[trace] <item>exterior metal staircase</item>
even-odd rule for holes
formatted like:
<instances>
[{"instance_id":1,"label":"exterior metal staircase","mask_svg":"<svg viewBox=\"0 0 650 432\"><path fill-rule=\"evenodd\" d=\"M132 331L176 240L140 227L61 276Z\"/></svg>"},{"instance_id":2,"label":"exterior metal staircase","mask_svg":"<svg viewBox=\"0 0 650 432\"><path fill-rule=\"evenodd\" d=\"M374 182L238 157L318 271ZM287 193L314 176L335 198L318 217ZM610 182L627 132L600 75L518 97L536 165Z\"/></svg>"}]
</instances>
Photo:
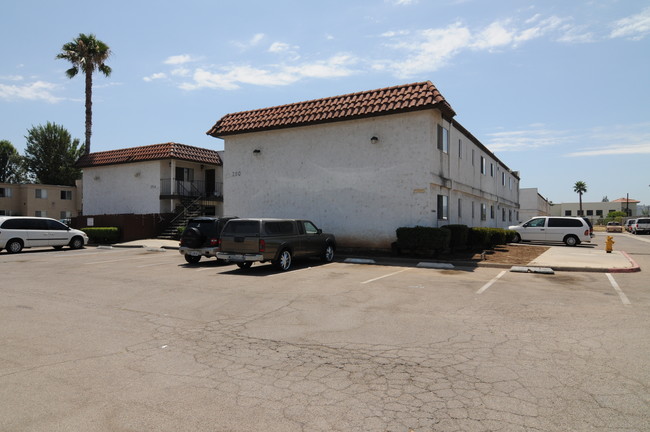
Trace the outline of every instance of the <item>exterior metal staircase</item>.
<instances>
[{"instance_id":1,"label":"exterior metal staircase","mask_svg":"<svg viewBox=\"0 0 650 432\"><path fill-rule=\"evenodd\" d=\"M179 229L186 226L190 218L201 216L203 213L203 207L199 202L203 197L186 197L181 199L181 204L176 208L174 217L170 222L166 229L157 237L160 239L164 239L173 240L178 239Z\"/></svg>"}]
</instances>

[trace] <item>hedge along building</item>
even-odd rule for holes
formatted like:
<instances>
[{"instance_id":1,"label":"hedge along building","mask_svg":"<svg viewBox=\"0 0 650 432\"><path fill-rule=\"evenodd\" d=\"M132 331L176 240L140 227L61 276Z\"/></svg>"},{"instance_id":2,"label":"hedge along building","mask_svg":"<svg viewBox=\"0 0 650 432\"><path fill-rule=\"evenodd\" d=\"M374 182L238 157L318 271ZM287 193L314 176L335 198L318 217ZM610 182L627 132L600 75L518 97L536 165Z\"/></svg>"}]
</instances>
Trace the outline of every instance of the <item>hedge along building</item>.
<instances>
[{"instance_id":1,"label":"hedge along building","mask_svg":"<svg viewBox=\"0 0 650 432\"><path fill-rule=\"evenodd\" d=\"M225 115L206 133L214 137L224 139L225 158L224 181L224 213L244 216L309 218L326 231L335 233L339 244L346 247L389 248L398 227L415 225L436 227L452 224L491 227L506 227L518 219L519 177L454 119L455 112L433 84L429 81Z\"/></svg>"}]
</instances>

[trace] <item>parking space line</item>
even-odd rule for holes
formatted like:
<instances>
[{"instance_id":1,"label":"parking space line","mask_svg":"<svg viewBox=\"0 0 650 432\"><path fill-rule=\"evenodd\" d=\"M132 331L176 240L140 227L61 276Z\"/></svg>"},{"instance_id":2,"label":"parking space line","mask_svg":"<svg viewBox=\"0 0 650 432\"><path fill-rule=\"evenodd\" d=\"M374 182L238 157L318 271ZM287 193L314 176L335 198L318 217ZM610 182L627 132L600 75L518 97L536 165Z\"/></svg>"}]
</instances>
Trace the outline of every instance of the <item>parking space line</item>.
<instances>
[{"instance_id":1,"label":"parking space line","mask_svg":"<svg viewBox=\"0 0 650 432\"><path fill-rule=\"evenodd\" d=\"M504 270L505 271L502 271L494 278L477 291L476 294L481 294L485 291L499 279L505 274L508 272Z\"/></svg>"},{"instance_id":2,"label":"parking space line","mask_svg":"<svg viewBox=\"0 0 650 432\"><path fill-rule=\"evenodd\" d=\"M146 256L142 257L134 257L124 258L112 260L97 261L93 262L84 263L84 265L88 265L101 264L118 262L125 261L139 260L143 259L158 258L157 256Z\"/></svg>"},{"instance_id":3,"label":"parking space line","mask_svg":"<svg viewBox=\"0 0 650 432\"><path fill-rule=\"evenodd\" d=\"M618 284L610 273L606 274L612 286L617 292L621 300L624 305L631 305L631 303L627 297L623 292Z\"/></svg>"},{"instance_id":4,"label":"parking space line","mask_svg":"<svg viewBox=\"0 0 650 432\"><path fill-rule=\"evenodd\" d=\"M369 283L385 278L404 272L411 270L410 268L409 268L398 271L375 278L361 282L361 284L365 284Z\"/></svg>"}]
</instances>

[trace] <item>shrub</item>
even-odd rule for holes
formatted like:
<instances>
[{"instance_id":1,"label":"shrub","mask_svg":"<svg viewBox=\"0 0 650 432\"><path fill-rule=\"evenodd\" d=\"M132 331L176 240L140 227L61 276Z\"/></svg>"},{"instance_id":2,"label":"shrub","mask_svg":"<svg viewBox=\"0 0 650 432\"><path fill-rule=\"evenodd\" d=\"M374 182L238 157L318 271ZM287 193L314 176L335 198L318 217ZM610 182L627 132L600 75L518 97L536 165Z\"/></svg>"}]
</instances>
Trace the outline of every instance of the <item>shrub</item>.
<instances>
[{"instance_id":1,"label":"shrub","mask_svg":"<svg viewBox=\"0 0 650 432\"><path fill-rule=\"evenodd\" d=\"M120 240L120 236L119 229L116 227L88 227L80 229L88 235L90 243L99 244L108 244L115 243Z\"/></svg>"},{"instance_id":2,"label":"shrub","mask_svg":"<svg viewBox=\"0 0 650 432\"><path fill-rule=\"evenodd\" d=\"M443 229L449 230L451 234L450 239L449 248L452 250L462 250L467 247L469 232L469 228L467 225L455 224L444 226L441 228Z\"/></svg>"},{"instance_id":3,"label":"shrub","mask_svg":"<svg viewBox=\"0 0 650 432\"><path fill-rule=\"evenodd\" d=\"M469 237L468 242L472 247L480 249L491 249L498 245L502 245L510 242L514 238L515 232L513 231L500 228L492 228L474 227L469 230Z\"/></svg>"},{"instance_id":4,"label":"shrub","mask_svg":"<svg viewBox=\"0 0 650 432\"><path fill-rule=\"evenodd\" d=\"M448 249L451 236L451 231L447 229L417 226L415 227L401 227L396 230L397 240L397 245L400 250L408 250L414 253L431 255Z\"/></svg>"}]
</instances>

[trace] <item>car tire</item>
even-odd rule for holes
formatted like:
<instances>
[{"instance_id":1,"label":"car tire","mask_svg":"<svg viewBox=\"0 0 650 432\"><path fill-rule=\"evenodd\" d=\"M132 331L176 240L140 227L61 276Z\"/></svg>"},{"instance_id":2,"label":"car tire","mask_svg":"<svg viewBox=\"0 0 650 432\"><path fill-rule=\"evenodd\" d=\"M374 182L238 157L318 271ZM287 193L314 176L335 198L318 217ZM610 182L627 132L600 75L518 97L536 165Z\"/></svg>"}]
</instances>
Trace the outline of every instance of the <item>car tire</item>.
<instances>
[{"instance_id":1,"label":"car tire","mask_svg":"<svg viewBox=\"0 0 650 432\"><path fill-rule=\"evenodd\" d=\"M192 227L193 228L188 228L184 231L182 235L184 243L187 247L196 249L201 247L203 243L203 236L199 229Z\"/></svg>"},{"instance_id":2,"label":"car tire","mask_svg":"<svg viewBox=\"0 0 650 432\"><path fill-rule=\"evenodd\" d=\"M196 264L200 261L201 257L202 256L194 256L186 254L185 253L184 257L187 263L192 264Z\"/></svg>"},{"instance_id":3,"label":"car tire","mask_svg":"<svg viewBox=\"0 0 650 432\"><path fill-rule=\"evenodd\" d=\"M572 247L578 245L580 242L578 238L576 236L572 235L569 235L564 238L564 243L568 246Z\"/></svg>"},{"instance_id":4,"label":"car tire","mask_svg":"<svg viewBox=\"0 0 650 432\"><path fill-rule=\"evenodd\" d=\"M321 260L326 263L332 262L334 258L335 251L333 245L327 243L322 255L321 256Z\"/></svg>"},{"instance_id":5,"label":"car tire","mask_svg":"<svg viewBox=\"0 0 650 432\"><path fill-rule=\"evenodd\" d=\"M84 244L83 240L81 237L77 236L72 238L69 244L69 247L72 249L79 249L83 248Z\"/></svg>"},{"instance_id":6,"label":"car tire","mask_svg":"<svg viewBox=\"0 0 650 432\"><path fill-rule=\"evenodd\" d=\"M56 250L62 250L63 248L63 246L57 245L58 246L54 246L52 247Z\"/></svg>"},{"instance_id":7,"label":"car tire","mask_svg":"<svg viewBox=\"0 0 650 432\"><path fill-rule=\"evenodd\" d=\"M512 241L512 243L520 243L522 240L520 234L516 233L513 238Z\"/></svg>"},{"instance_id":8,"label":"car tire","mask_svg":"<svg viewBox=\"0 0 650 432\"><path fill-rule=\"evenodd\" d=\"M238 269L245 270L251 268L252 264L252 262L248 261L246 262L237 263L237 266L240 268Z\"/></svg>"},{"instance_id":9,"label":"car tire","mask_svg":"<svg viewBox=\"0 0 650 432\"><path fill-rule=\"evenodd\" d=\"M277 260L273 260L273 265L279 270L283 271L287 271L290 269L292 262L292 256L291 252L287 249L283 249L280 253Z\"/></svg>"},{"instance_id":10,"label":"car tire","mask_svg":"<svg viewBox=\"0 0 650 432\"><path fill-rule=\"evenodd\" d=\"M23 248L23 244L21 240L17 239L11 239L5 246L5 247L8 253L12 254L19 253L21 252Z\"/></svg>"}]
</instances>

